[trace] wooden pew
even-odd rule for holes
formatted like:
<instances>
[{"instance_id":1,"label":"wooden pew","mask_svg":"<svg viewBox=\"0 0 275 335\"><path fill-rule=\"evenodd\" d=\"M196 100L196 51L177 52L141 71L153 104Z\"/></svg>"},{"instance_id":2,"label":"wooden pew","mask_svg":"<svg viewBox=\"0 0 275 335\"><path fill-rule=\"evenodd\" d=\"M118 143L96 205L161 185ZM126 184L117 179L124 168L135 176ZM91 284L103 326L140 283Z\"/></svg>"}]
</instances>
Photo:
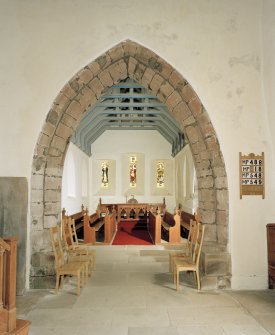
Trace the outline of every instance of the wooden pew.
<instances>
[{"instance_id":1,"label":"wooden pew","mask_svg":"<svg viewBox=\"0 0 275 335\"><path fill-rule=\"evenodd\" d=\"M188 236L190 228L190 220L196 220L195 218L195 214L191 214L182 210L180 212L180 224L185 236Z\"/></svg>"},{"instance_id":2,"label":"wooden pew","mask_svg":"<svg viewBox=\"0 0 275 335\"><path fill-rule=\"evenodd\" d=\"M156 213L153 212L153 210L150 210L148 214L148 231L154 244L158 244L161 243L161 218L160 211L159 211Z\"/></svg>"},{"instance_id":3,"label":"wooden pew","mask_svg":"<svg viewBox=\"0 0 275 335\"><path fill-rule=\"evenodd\" d=\"M16 319L16 265L17 243L17 238L13 237L8 238L0 239L0 334L9 334L28 335L30 322L29 321Z\"/></svg>"},{"instance_id":4,"label":"wooden pew","mask_svg":"<svg viewBox=\"0 0 275 335\"><path fill-rule=\"evenodd\" d=\"M111 243L113 238L116 231L116 211L115 206L113 206L111 214L107 209L104 219L104 243L109 244Z\"/></svg>"},{"instance_id":5,"label":"wooden pew","mask_svg":"<svg viewBox=\"0 0 275 335\"><path fill-rule=\"evenodd\" d=\"M162 228L165 234L168 235L168 242L171 243L176 244L180 243L181 239L180 230L180 217L179 210L176 210L176 214L174 215L166 211L164 213L161 223Z\"/></svg>"},{"instance_id":6,"label":"wooden pew","mask_svg":"<svg viewBox=\"0 0 275 335\"><path fill-rule=\"evenodd\" d=\"M116 230L116 211L114 206L113 208L111 214L107 208L104 216L101 216L101 215L100 211L98 211L89 216L88 214L85 215L84 220L84 243L90 243L95 244L97 239L97 233L101 230L99 229L104 229L104 243L109 244L110 244L113 238L114 234Z\"/></svg>"},{"instance_id":7,"label":"wooden pew","mask_svg":"<svg viewBox=\"0 0 275 335\"><path fill-rule=\"evenodd\" d=\"M62 213L62 219L69 218L73 219L75 223L75 228L78 235L78 236L83 234L82 233L84 225L84 216L86 215L87 209L87 207L85 210L83 203L81 206L81 211L73 214L69 215L66 214L66 210L67 209L63 208ZM81 238L83 237L82 235Z\"/></svg>"},{"instance_id":8,"label":"wooden pew","mask_svg":"<svg viewBox=\"0 0 275 335\"><path fill-rule=\"evenodd\" d=\"M102 217L96 212L89 216L88 213L88 211L84 217L84 243L90 243L95 244L96 242L96 233L104 226L105 218L106 217Z\"/></svg>"}]
</instances>

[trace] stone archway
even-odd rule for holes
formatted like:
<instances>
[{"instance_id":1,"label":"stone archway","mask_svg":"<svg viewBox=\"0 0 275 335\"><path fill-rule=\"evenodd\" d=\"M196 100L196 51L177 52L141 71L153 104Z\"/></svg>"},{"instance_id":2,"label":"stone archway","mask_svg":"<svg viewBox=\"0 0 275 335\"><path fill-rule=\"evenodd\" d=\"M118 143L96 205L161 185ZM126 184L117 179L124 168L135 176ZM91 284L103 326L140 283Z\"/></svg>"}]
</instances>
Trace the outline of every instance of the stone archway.
<instances>
[{"instance_id":1,"label":"stone archway","mask_svg":"<svg viewBox=\"0 0 275 335\"><path fill-rule=\"evenodd\" d=\"M209 286L226 287L230 285L230 258L227 252L228 236L228 192L226 171L223 158L215 131L207 113L199 98L190 85L176 70L152 51L132 41L128 40L117 45L79 71L63 88L56 98L48 114L38 139L33 159L31 189L31 279L30 286L35 288L45 286L47 276L51 277L54 271L51 267L52 262L48 262L51 252L48 228L60 222L61 204L61 192L63 164L70 138L84 114L96 103L99 98L107 89L125 78L129 77L141 84L159 98L159 100L166 104L169 112L179 123L190 145L196 169L198 184L199 207L202 213L202 222L208 225L204 250L204 260L203 264Z\"/></svg>"}]
</instances>

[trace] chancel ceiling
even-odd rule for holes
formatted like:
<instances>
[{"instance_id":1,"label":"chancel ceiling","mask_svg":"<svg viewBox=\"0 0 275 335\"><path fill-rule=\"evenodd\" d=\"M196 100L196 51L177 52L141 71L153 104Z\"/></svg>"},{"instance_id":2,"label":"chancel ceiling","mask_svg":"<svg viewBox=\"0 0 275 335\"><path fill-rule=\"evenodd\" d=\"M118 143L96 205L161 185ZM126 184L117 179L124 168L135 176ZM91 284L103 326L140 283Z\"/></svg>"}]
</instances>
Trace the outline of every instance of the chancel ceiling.
<instances>
[{"instance_id":1,"label":"chancel ceiling","mask_svg":"<svg viewBox=\"0 0 275 335\"><path fill-rule=\"evenodd\" d=\"M113 86L100 98L98 102L82 119L70 141L76 145L84 152L91 157L91 144L107 130L157 130L171 145L171 151L173 157L184 147L185 143L184 135L177 122L169 113L165 104L159 101L156 96L151 95L148 90L141 85L128 78L127 79Z\"/></svg>"}]
</instances>

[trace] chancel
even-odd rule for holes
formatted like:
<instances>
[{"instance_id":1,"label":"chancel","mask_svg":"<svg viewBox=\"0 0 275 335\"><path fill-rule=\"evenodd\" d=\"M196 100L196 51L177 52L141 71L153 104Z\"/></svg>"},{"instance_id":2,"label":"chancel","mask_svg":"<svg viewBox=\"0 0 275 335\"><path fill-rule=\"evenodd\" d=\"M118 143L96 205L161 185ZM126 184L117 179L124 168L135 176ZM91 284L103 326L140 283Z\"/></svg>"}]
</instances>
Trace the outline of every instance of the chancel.
<instances>
[{"instance_id":1,"label":"chancel","mask_svg":"<svg viewBox=\"0 0 275 335\"><path fill-rule=\"evenodd\" d=\"M53 1L0 1L1 43L1 93L0 258L0 334L174 334L274 334L275 287L274 239L275 155L275 65L275 3L271 0L157 1L90 1L59 0Z\"/></svg>"}]
</instances>

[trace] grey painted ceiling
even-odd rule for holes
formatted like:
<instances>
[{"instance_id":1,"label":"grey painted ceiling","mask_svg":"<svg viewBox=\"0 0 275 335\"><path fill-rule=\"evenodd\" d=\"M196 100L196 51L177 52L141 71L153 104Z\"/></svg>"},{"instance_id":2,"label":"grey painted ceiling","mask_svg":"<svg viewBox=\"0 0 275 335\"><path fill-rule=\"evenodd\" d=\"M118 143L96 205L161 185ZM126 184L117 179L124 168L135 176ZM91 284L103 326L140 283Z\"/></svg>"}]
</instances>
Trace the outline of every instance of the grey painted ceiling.
<instances>
[{"instance_id":1,"label":"grey painted ceiling","mask_svg":"<svg viewBox=\"0 0 275 335\"><path fill-rule=\"evenodd\" d=\"M157 97L150 94L147 89L128 78L118 84L111 87L105 94L101 96L98 102L83 118L71 139L72 142L88 155L91 156L91 145L97 138L103 134L105 130L157 130L171 145L172 156L174 156L182 149L185 144L184 136L178 124L168 111L166 105L160 102Z\"/></svg>"}]
</instances>

